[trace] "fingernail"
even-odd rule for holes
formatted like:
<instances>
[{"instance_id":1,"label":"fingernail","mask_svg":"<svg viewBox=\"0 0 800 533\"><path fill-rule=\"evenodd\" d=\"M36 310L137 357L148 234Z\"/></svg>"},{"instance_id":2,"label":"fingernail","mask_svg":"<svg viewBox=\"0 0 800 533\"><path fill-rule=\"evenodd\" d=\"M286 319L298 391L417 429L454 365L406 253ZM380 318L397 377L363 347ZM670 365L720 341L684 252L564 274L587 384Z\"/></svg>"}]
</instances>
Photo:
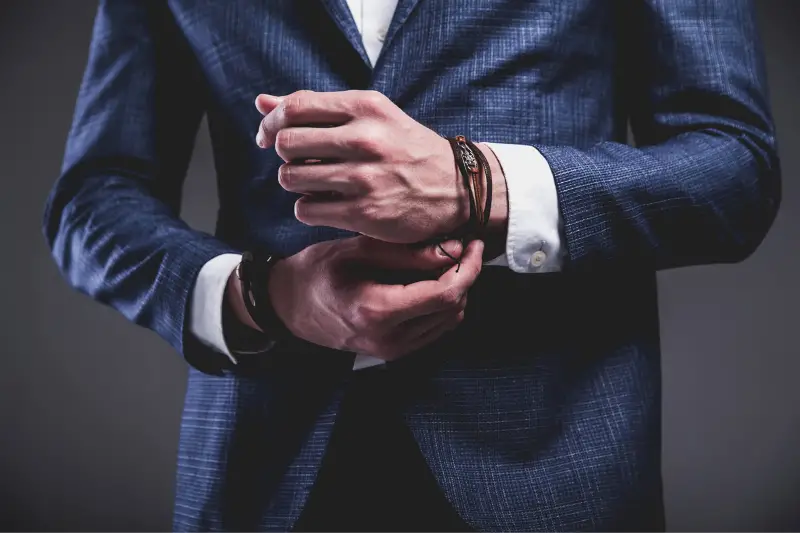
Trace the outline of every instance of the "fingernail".
<instances>
[{"instance_id":1,"label":"fingernail","mask_svg":"<svg viewBox=\"0 0 800 533\"><path fill-rule=\"evenodd\" d=\"M462 245L460 241L454 240L444 242L441 247L437 247L437 251L440 256L444 257L453 256L457 257L461 253L462 249Z\"/></svg>"},{"instance_id":2,"label":"fingernail","mask_svg":"<svg viewBox=\"0 0 800 533\"><path fill-rule=\"evenodd\" d=\"M261 148L265 148L266 146L265 139L263 134L260 130L257 134L256 139L256 144Z\"/></svg>"}]
</instances>

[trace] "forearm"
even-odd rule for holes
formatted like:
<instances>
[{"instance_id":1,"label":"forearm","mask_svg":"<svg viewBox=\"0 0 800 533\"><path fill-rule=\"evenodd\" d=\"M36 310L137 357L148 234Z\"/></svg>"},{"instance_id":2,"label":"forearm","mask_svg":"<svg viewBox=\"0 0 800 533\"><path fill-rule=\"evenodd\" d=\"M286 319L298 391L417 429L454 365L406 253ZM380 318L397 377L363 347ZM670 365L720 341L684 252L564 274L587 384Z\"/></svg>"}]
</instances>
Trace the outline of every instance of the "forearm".
<instances>
[{"instance_id":1,"label":"forearm","mask_svg":"<svg viewBox=\"0 0 800 533\"><path fill-rule=\"evenodd\" d=\"M183 183L197 130L205 109L205 84L186 42L175 38L173 15L165 4L123 0L99 4L89 54L64 155L63 170L48 199L44 217L44 233L60 270L74 288L118 310L132 322L155 331L185 355L184 341L190 338L187 325L193 288L200 270L210 259L232 250L208 234L193 230L180 220L180 203Z\"/></svg>"},{"instance_id":2,"label":"forearm","mask_svg":"<svg viewBox=\"0 0 800 533\"><path fill-rule=\"evenodd\" d=\"M740 261L752 253L763 239L776 214L780 200L780 170L760 42L752 0L709 0L678 2L644 0L618 12L616 43L618 110L628 120L637 148L616 142L598 142L593 145L561 146L545 141L535 147L543 154L552 170L557 190L566 248L565 270L589 271L619 269L655 270L692 265Z\"/></svg>"},{"instance_id":3,"label":"forearm","mask_svg":"<svg viewBox=\"0 0 800 533\"><path fill-rule=\"evenodd\" d=\"M707 0L676 4L646 0L627 10L619 24L619 93L638 147L611 141L579 146L543 142L533 146L545 159L556 190L562 261L560 268L567 271L594 271L608 269L656 270L693 265L739 261L750 255L764 238L777 213L781 197L780 170L761 49L751 0ZM532 225L519 232L513 223L509 226L507 250L512 249L514 239L535 242L534 233L552 230L552 217L549 223ZM515 205L532 205L536 197L518 193L509 178L509 220L514 221ZM529 218L549 205L545 202L528 211ZM545 173L530 171L530 181ZM542 138L559 139L557 131Z\"/></svg>"},{"instance_id":4,"label":"forearm","mask_svg":"<svg viewBox=\"0 0 800 533\"><path fill-rule=\"evenodd\" d=\"M659 269L716 262L739 261L753 251L771 226L780 199L779 167L773 137L743 126L740 136L721 135L717 131L691 132L658 145L638 149L612 142L602 143L586 151L570 147L481 144L495 176L492 219L487 233L487 259L495 258L490 264L509 266L517 272L544 272L562 269L565 255L568 269L604 269L605 268ZM526 154L518 150L530 149L547 156L545 167L529 161L529 168L523 167L521 177L514 174L514 188L507 184L501 160L512 161L516 165L508 167L519 174L519 157L514 154ZM534 269L527 263L539 249L540 263L550 262L547 268ZM498 161L494 150L514 149ZM550 180L553 191L543 187ZM531 188L540 179L538 190Z\"/></svg>"},{"instance_id":5,"label":"forearm","mask_svg":"<svg viewBox=\"0 0 800 533\"><path fill-rule=\"evenodd\" d=\"M656 270L683 266L740 261L753 252L764 237L775 216L780 199L779 166L772 136L742 129L736 134L728 134L716 129L688 132L656 145L640 148L609 142L599 144L587 150L560 146L536 146L552 167L557 188L567 250L567 269L583 271L611 268Z\"/></svg>"},{"instance_id":6,"label":"forearm","mask_svg":"<svg viewBox=\"0 0 800 533\"><path fill-rule=\"evenodd\" d=\"M172 208L156 198L136 179L97 171L76 171L62 177L50 197L44 218L44 232L59 269L74 288L117 310L134 323L155 331L179 351L184 351L184 324L192 288L202 266L214 256L231 251L229 247L209 235L193 230L180 220Z\"/></svg>"}]
</instances>

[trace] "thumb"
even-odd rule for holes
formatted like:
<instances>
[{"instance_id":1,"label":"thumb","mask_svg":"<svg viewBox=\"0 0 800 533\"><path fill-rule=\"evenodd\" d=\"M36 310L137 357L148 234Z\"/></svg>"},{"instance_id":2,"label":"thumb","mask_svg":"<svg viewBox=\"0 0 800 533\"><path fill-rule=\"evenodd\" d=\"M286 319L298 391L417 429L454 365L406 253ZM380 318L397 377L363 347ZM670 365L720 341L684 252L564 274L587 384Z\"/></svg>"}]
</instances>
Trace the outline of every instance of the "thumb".
<instances>
[{"instance_id":1,"label":"thumb","mask_svg":"<svg viewBox=\"0 0 800 533\"><path fill-rule=\"evenodd\" d=\"M461 256L463 247L459 241L448 241L440 245L434 244L423 247L415 247L404 244L389 243L365 237L359 248L359 260L362 264L388 270L436 270L452 266Z\"/></svg>"},{"instance_id":2,"label":"thumb","mask_svg":"<svg viewBox=\"0 0 800 533\"><path fill-rule=\"evenodd\" d=\"M263 115L267 115L272 111L281 103L283 99L282 97L265 94L259 94L255 101L255 105L259 112Z\"/></svg>"}]
</instances>

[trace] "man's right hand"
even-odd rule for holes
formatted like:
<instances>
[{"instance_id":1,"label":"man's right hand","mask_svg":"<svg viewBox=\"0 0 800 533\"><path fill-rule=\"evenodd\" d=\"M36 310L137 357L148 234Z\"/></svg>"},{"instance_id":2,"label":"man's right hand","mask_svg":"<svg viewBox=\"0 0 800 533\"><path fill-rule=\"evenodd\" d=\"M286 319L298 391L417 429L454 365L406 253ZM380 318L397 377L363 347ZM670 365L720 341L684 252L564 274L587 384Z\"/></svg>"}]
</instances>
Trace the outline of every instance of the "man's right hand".
<instances>
[{"instance_id":1,"label":"man's right hand","mask_svg":"<svg viewBox=\"0 0 800 533\"><path fill-rule=\"evenodd\" d=\"M277 263L270 274L269 291L275 312L294 335L312 343L339 350L363 353L385 360L393 360L424 347L455 327L463 320L468 291L479 275L482 264L483 243L475 240L464 251L459 268L435 246L417 249L404 245L387 243L362 236L319 243ZM420 279L443 269L448 269L436 279L425 279L405 285L382 283L370 275L378 270L420 271ZM460 243L452 242L445 245L452 256L458 257L461 251ZM237 299L235 283L229 285L229 298ZM241 319L253 326L248 316ZM239 309L239 316L244 305L240 302Z\"/></svg>"}]
</instances>

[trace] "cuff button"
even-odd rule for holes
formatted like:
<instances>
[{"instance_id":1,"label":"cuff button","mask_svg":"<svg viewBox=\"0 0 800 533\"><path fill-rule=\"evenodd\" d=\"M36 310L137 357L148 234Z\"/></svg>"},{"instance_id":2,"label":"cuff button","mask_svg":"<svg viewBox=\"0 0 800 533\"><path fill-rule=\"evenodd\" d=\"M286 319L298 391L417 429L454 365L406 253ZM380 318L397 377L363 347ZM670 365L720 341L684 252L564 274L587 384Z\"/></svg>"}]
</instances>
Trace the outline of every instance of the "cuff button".
<instances>
[{"instance_id":1,"label":"cuff button","mask_svg":"<svg viewBox=\"0 0 800 533\"><path fill-rule=\"evenodd\" d=\"M537 268L541 267L546 261L547 257L546 253L540 250L533 253L530 259L530 263L532 267Z\"/></svg>"}]
</instances>

